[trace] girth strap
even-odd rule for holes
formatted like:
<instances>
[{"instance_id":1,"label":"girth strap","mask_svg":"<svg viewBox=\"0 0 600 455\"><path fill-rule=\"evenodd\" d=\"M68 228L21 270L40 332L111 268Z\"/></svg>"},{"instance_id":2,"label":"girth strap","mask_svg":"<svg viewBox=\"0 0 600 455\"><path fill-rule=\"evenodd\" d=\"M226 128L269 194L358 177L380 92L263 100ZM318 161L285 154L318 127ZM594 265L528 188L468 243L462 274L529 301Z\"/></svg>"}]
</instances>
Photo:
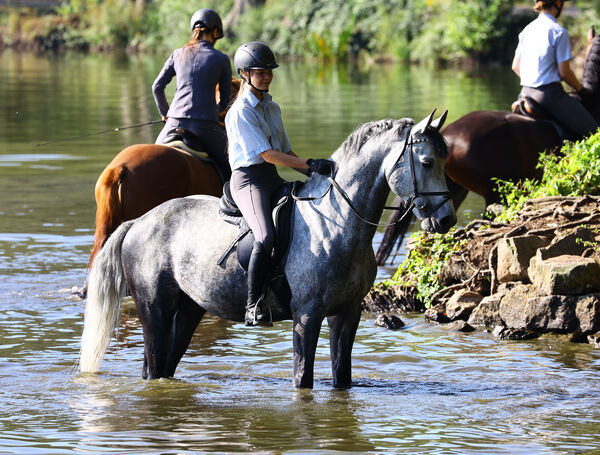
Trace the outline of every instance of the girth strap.
<instances>
[{"instance_id":1,"label":"girth strap","mask_svg":"<svg viewBox=\"0 0 600 455\"><path fill-rule=\"evenodd\" d=\"M222 264L232 250L238 243L242 238L250 232L250 228L246 227L245 229L240 229L239 233L238 234L220 257L217 262L217 265L222 266Z\"/></svg>"}]
</instances>

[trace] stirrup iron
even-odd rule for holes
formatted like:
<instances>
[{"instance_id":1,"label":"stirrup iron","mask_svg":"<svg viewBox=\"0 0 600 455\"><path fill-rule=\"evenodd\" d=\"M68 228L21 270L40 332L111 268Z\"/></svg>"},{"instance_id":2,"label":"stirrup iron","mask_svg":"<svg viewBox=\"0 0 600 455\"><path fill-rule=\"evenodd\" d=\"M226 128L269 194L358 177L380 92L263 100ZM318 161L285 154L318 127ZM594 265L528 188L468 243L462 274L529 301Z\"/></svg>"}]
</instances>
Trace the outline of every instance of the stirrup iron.
<instances>
[{"instance_id":1,"label":"stirrup iron","mask_svg":"<svg viewBox=\"0 0 600 455\"><path fill-rule=\"evenodd\" d=\"M246 326L258 326L271 327L273 326L272 319L272 312L270 307L267 303L268 313L269 317L268 320L259 320L257 316L257 310L259 309L259 305L263 304L263 297L261 296L255 304L246 306L245 323Z\"/></svg>"}]
</instances>

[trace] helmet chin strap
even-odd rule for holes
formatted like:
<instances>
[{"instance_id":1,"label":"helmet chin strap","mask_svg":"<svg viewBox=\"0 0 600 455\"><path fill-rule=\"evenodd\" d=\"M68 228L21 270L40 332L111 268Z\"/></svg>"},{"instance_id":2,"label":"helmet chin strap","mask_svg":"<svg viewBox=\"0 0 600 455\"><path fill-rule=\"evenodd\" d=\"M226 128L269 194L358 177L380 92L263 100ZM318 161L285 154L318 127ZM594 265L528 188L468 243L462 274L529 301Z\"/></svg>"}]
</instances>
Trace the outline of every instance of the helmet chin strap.
<instances>
[{"instance_id":1,"label":"helmet chin strap","mask_svg":"<svg viewBox=\"0 0 600 455\"><path fill-rule=\"evenodd\" d=\"M559 18L562 12L562 10L564 6L564 0L560 7L558 6L556 1L553 2L554 7L558 10L558 14L556 16L557 20Z\"/></svg>"},{"instance_id":2,"label":"helmet chin strap","mask_svg":"<svg viewBox=\"0 0 600 455\"><path fill-rule=\"evenodd\" d=\"M256 86L252 84L250 71L246 71L248 72L248 79L247 79L243 76L243 72L240 71L240 77L246 82L253 88L259 92L264 93L268 93L269 89L260 89L256 87Z\"/></svg>"}]
</instances>

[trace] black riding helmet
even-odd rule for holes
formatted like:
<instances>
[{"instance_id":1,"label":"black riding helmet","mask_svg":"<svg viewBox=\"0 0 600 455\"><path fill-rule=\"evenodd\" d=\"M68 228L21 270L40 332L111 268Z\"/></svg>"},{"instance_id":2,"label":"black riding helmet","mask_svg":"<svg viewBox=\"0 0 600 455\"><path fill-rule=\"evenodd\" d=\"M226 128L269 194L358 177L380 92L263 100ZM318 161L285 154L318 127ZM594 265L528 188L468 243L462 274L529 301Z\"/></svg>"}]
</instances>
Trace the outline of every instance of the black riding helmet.
<instances>
[{"instance_id":1,"label":"black riding helmet","mask_svg":"<svg viewBox=\"0 0 600 455\"><path fill-rule=\"evenodd\" d=\"M562 7L564 6L564 2L569 1L567 0L563 0L563 3L560 8L556 3L556 0L534 0L534 7L538 2L542 2L545 6L546 5L554 6L558 11L558 15L556 16L557 18L561 15L562 11Z\"/></svg>"},{"instance_id":2,"label":"black riding helmet","mask_svg":"<svg viewBox=\"0 0 600 455\"><path fill-rule=\"evenodd\" d=\"M219 15L214 11L210 9L205 8L197 10L192 16L190 23L191 28L192 32L195 28L201 27L205 27L209 29L213 29L216 28L218 33L217 40L224 37L222 21Z\"/></svg>"},{"instance_id":3,"label":"black riding helmet","mask_svg":"<svg viewBox=\"0 0 600 455\"><path fill-rule=\"evenodd\" d=\"M234 57L234 64L236 71L241 78L246 80L242 74L243 71L248 71L254 69L272 70L279 66L276 61L275 56L269 47L263 43L254 41L242 44L237 50ZM247 82L255 89L262 92L266 92L269 90L261 90L255 87L252 83L249 74Z\"/></svg>"}]
</instances>

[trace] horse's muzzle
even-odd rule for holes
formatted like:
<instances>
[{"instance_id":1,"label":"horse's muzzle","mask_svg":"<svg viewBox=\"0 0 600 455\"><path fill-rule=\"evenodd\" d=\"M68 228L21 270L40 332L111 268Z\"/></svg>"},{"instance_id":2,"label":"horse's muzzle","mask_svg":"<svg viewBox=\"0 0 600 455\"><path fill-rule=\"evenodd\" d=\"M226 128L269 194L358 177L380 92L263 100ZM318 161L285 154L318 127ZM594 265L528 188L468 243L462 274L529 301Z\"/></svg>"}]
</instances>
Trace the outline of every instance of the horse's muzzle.
<instances>
[{"instance_id":1,"label":"horse's muzzle","mask_svg":"<svg viewBox=\"0 0 600 455\"><path fill-rule=\"evenodd\" d=\"M448 214L439 218L433 216L422 219L421 224L422 229L428 232L439 233L443 234L449 231L451 227L455 225L457 221L456 213L452 211Z\"/></svg>"}]
</instances>

